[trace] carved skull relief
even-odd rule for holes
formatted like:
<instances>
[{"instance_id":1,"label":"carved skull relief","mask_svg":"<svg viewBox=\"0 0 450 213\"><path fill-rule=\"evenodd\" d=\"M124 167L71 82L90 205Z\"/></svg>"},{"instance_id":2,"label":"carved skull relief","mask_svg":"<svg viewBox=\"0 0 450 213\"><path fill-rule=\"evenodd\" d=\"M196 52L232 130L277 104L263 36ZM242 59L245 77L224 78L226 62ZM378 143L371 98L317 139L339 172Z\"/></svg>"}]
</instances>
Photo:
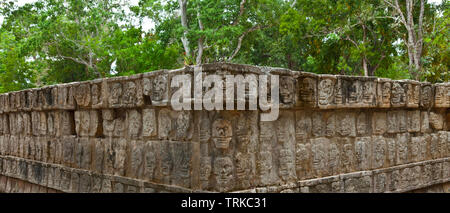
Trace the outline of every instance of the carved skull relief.
<instances>
[{"instance_id":1,"label":"carved skull relief","mask_svg":"<svg viewBox=\"0 0 450 213\"><path fill-rule=\"evenodd\" d=\"M300 100L305 103L308 104L312 104L316 101L315 100L316 82L315 79L311 78L304 78L302 81L301 85L300 83Z\"/></svg>"},{"instance_id":2,"label":"carved skull relief","mask_svg":"<svg viewBox=\"0 0 450 213\"><path fill-rule=\"evenodd\" d=\"M227 120L221 119L215 120L212 126L212 135L214 143L216 148L221 149L228 149L230 143L232 138L232 128L231 123Z\"/></svg>"},{"instance_id":3,"label":"carved skull relief","mask_svg":"<svg viewBox=\"0 0 450 213\"><path fill-rule=\"evenodd\" d=\"M280 80L280 90L281 102L287 104L291 103L293 102L294 86L294 81L292 77L286 76L282 76Z\"/></svg>"},{"instance_id":4,"label":"carved skull relief","mask_svg":"<svg viewBox=\"0 0 450 213\"><path fill-rule=\"evenodd\" d=\"M232 183L233 177L233 165L232 160L228 157L219 157L215 159L214 164L214 174L216 178L216 186L219 191L225 191L230 189L233 188L233 181Z\"/></svg>"},{"instance_id":5,"label":"carved skull relief","mask_svg":"<svg viewBox=\"0 0 450 213\"><path fill-rule=\"evenodd\" d=\"M334 91L333 84L333 83L331 79L323 79L319 84L319 104L323 105L327 105L331 103L331 99L333 95L333 89Z\"/></svg>"},{"instance_id":6,"label":"carved skull relief","mask_svg":"<svg viewBox=\"0 0 450 213\"><path fill-rule=\"evenodd\" d=\"M165 75L158 75L158 76L154 78L153 82L152 101L163 101L165 98L167 91L167 76Z\"/></svg>"}]
</instances>

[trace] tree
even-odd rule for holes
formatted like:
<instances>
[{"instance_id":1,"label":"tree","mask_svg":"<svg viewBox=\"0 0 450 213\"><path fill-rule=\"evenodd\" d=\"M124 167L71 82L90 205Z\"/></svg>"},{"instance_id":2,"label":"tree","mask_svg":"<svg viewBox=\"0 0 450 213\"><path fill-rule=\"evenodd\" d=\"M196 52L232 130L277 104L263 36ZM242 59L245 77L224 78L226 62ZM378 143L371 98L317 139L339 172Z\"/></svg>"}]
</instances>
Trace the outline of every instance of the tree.
<instances>
[{"instance_id":1,"label":"tree","mask_svg":"<svg viewBox=\"0 0 450 213\"><path fill-rule=\"evenodd\" d=\"M411 0L405 0L405 5L399 4L398 0L382 0L387 4L388 8L392 9L393 16L392 18L399 21L405 28L407 32L407 36L404 38L408 53L409 60L409 64L410 72L417 81L421 71L422 65L421 61L423 48L423 39L424 17L425 6L426 0L420 0L420 4L417 8L417 1ZM416 8L419 10L418 18L416 18L416 24L414 18L416 13L415 12Z\"/></svg>"},{"instance_id":2,"label":"tree","mask_svg":"<svg viewBox=\"0 0 450 213\"><path fill-rule=\"evenodd\" d=\"M245 41L249 38L250 34L270 26L274 16L270 6L277 7L274 5L283 1L253 0L224 0L220 1L202 0L183 0L173 1L151 0L142 0L139 5L143 8L141 14L155 20L156 24L156 33L164 38L170 37L166 42L180 42L184 50L185 58L185 63L191 64L193 63L200 64L204 62L225 61L233 61L239 54ZM173 29L168 29L168 24Z\"/></svg>"}]
</instances>

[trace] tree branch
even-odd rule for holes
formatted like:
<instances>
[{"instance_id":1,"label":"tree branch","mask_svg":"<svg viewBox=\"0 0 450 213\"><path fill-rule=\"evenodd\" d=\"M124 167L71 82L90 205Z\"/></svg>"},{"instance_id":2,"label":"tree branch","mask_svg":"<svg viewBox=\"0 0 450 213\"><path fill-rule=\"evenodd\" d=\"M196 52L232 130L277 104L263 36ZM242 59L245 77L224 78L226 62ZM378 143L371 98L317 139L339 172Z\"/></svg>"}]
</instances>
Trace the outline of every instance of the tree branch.
<instances>
[{"instance_id":1,"label":"tree branch","mask_svg":"<svg viewBox=\"0 0 450 213\"><path fill-rule=\"evenodd\" d=\"M230 57L226 60L230 61L236 56L240 49L242 44L242 42L245 36L251 32L261 29L261 26L257 25L258 26L252 26L254 27L250 28L246 31L238 38L238 42L237 46Z\"/></svg>"},{"instance_id":2,"label":"tree branch","mask_svg":"<svg viewBox=\"0 0 450 213\"><path fill-rule=\"evenodd\" d=\"M233 20L232 26L236 26L238 23L239 25L240 19L244 13L245 11L245 6L246 0L241 0L240 6L240 10L239 14L234 21Z\"/></svg>"}]
</instances>

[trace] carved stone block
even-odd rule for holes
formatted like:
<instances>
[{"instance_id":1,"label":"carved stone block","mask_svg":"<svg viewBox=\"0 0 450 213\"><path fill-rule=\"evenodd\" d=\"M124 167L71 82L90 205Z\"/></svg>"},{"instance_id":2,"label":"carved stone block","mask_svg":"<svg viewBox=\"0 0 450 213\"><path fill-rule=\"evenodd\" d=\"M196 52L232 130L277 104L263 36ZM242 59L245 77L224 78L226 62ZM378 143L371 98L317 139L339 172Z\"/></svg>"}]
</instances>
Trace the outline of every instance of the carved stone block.
<instances>
[{"instance_id":1,"label":"carved stone block","mask_svg":"<svg viewBox=\"0 0 450 213\"><path fill-rule=\"evenodd\" d=\"M421 123L420 116L420 111L419 110L415 110L413 111L408 111L407 113L408 125L407 130L408 128L408 132L420 132L420 121Z\"/></svg>"},{"instance_id":2,"label":"carved stone block","mask_svg":"<svg viewBox=\"0 0 450 213\"><path fill-rule=\"evenodd\" d=\"M416 81L407 81L407 84L405 84L406 92L406 107L416 108L419 107L420 97L420 83Z\"/></svg>"},{"instance_id":3,"label":"carved stone block","mask_svg":"<svg viewBox=\"0 0 450 213\"><path fill-rule=\"evenodd\" d=\"M153 109L143 109L142 114L143 129L142 130L142 136L146 137L150 137L158 135L157 134L157 127L155 110Z\"/></svg>"},{"instance_id":4,"label":"carved stone block","mask_svg":"<svg viewBox=\"0 0 450 213\"><path fill-rule=\"evenodd\" d=\"M420 106L424 108L429 108L433 106L433 101L434 99L432 86L428 84L422 84L421 91L421 95Z\"/></svg>"},{"instance_id":5,"label":"carved stone block","mask_svg":"<svg viewBox=\"0 0 450 213\"><path fill-rule=\"evenodd\" d=\"M63 150L63 159L64 165L69 166L70 166L73 164L74 160L74 153L76 138L74 137L68 136L66 136L62 138Z\"/></svg>"},{"instance_id":6,"label":"carved stone block","mask_svg":"<svg viewBox=\"0 0 450 213\"><path fill-rule=\"evenodd\" d=\"M91 91L90 84L86 82L87 83L83 83L74 86L75 90L74 97L76 102L78 106L82 107L86 107L90 106L91 102Z\"/></svg>"},{"instance_id":7,"label":"carved stone block","mask_svg":"<svg viewBox=\"0 0 450 213\"><path fill-rule=\"evenodd\" d=\"M318 96L317 92L318 76L316 75L311 74L307 73L301 73L300 77L297 79L298 85L297 83L298 89L298 98L297 105L301 107L312 107L310 108L317 106L317 96Z\"/></svg>"},{"instance_id":8,"label":"carved stone block","mask_svg":"<svg viewBox=\"0 0 450 213\"><path fill-rule=\"evenodd\" d=\"M121 106L121 101L123 93L123 87L121 83L117 82L110 82L112 83L108 83L109 90L108 105L109 107L113 108L117 108Z\"/></svg>"},{"instance_id":9,"label":"carved stone block","mask_svg":"<svg viewBox=\"0 0 450 213\"><path fill-rule=\"evenodd\" d=\"M408 163L408 149L409 133L404 133L402 134L398 134L396 140L396 146L397 151L396 153L397 157L396 161L398 166L399 165Z\"/></svg>"},{"instance_id":10,"label":"carved stone block","mask_svg":"<svg viewBox=\"0 0 450 213\"><path fill-rule=\"evenodd\" d=\"M372 139L373 146L372 149L372 168L374 169L381 168L385 165L387 153L387 145L385 139L381 136L374 136Z\"/></svg>"},{"instance_id":11,"label":"carved stone block","mask_svg":"<svg viewBox=\"0 0 450 213\"><path fill-rule=\"evenodd\" d=\"M320 177L327 176L329 173L329 155L328 155L330 147L330 143L329 139L325 138L318 138L314 139L311 139L312 166L314 173L316 177Z\"/></svg>"},{"instance_id":12,"label":"carved stone block","mask_svg":"<svg viewBox=\"0 0 450 213\"><path fill-rule=\"evenodd\" d=\"M99 114L98 112L94 110L90 111L86 110L81 110L83 111L75 111L74 115L75 123L75 128L78 135L83 137L84 136L96 136L98 135L99 123Z\"/></svg>"},{"instance_id":13,"label":"carved stone block","mask_svg":"<svg viewBox=\"0 0 450 213\"><path fill-rule=\"evenodd\" d=\"M450 87L445 84L436 84L434 88L435 88L434 105L435 107L442 108L450 107L450 98L449 93L450 95Z\"/></svg>"},{"instance_id":14,"label":"carved stone block","mask_svg":"<svg viewBox=\"0 0 450 213\"><path fill-rule=\"evenodd\" d=\"M100 174L103 173L104 162L105 152L105 147L101 140L99 139L91 139L93 144L92 159L93 163L92 164L92 169Z\"/></svg>"},{"instance_id":15,"label":"carved stone block","mask_svg":"<svg viewBox=\"0 0 450 213\"><path fill-rule=\"evenodd\" d=\"M371 138L369 137L357 137L355 140L355 165L357 170L366 170L370 168L371 158Z\"/></svg>"},{"instance_id":16,"label":"carved stone block","mask_svg":"<svg viewBox=\"0 0 450 213\"><path fill-rule=\"evenodd\" d=\"M383 134L386 132L387 128L387 116L386 112L374 112L372 118L373 123L372 124L373 134Z\"/></svg>"},{"instance_id":17,"label":"carved stone block","mask_svg":"<svg viewBox=\"0 0 450 213\"><path fill-rule=\"evenodd\" d=\"M424 111L421 111L421 132L424 133L428 133L432 131L430 127L430 123L429 116L428 112Z\"/></svg>"},{"instance_id":18,"label":"carved stone block","mask_svg":"<svg viewBox=\"0 0 450 213\"><path fill-rule=\"evenodd\" d=\"M387 177L386 173L382 173L374 175L374 193L381 193L386 191L387 181Z\"/></svg>"},{"instance_id":19,"label":"carved stone block","mask_svg":"<svg viewBox=\"0 0 450 213\"><path fill-rule=\"evenodd\" d=\"M406 106L406 98L405 83L400 81L395 81L392 83L391 94L391 106L394 107L402 107Z\"/></svg>"},{"instance_id":20,"label":"carved stone block","mask_svg":"<svg viewBox=\"0 0 450 213\"><path fill-rule=\"evenodd\" d=\"M144 149L144 145L142 141L134 140L132 140L130 146L130 162L129 167L127 172L127 176L134 178L141 178L143 177L143 173L144 167L143 168L144 160Z\"/></svg>"},{"instance_id":21,"label":"carved stone block","mask_svg":"<svg viewBox=\"0 0 450 213\"><path fill-rule=\"evenodd\" d=\"M234 187L233 174L233 170L234 168L232 160L228 157L217 157L214 161L214 166L213 172L216 178L215 177L216 185L215 190L216 190L220 192L225 192L233 188Z\"/></svg>"},{"instance_id":22,"label":"carved stone block","mask_svg":"<svg viewBox=\"0 0 450 213\"><path fill-rule=\"evenodd\" d=\"M157 163L158 155L159 151L160 153L160 147L158 142L146 142L144 146L145 151L144 152L144 161L143 170L145 179L149 181L154 181L156 178L156 169L158 165Z\"/></svg>"},{"instance_id":23,"label":"carved stone block","mask_svg":"<svg viewBox=\"0 0 450 213\"><path fill-rule=\"evenodd\" d=\"M338 135L343 137L348 136L356 136L356 114L352 112L338 112L336 116L336 126ZM361 126L358 126L358 129L367 129L367 124L362 122Z\"/></svg>"},{"instance_id":24,"label":"carved stone block","mask_svg":"<svg viewBox=\"0 0 450 213\"><path fill-rule=\"evenodd\" d=\"M334 104L335 92L335 85L337 80L335 76L329 75L321 75L319 79L318 88L318 104L319 108L327 109L330 108L334 108L337 106Z\"/></svg>"},{"instance_id":25,"label":"carved stone block","mask_svg":"<svg viewBox=\"0 0 450 213\"><path fill-rule=\"evenodd\" d=\"M295 79L291 76L280 76L279 80L280 86L280 91L279 89L280 95L280 103L285 105L289 106L295 103L295 97L296 91L295 93L296 84Z\"/></svg>"},{"instance_id":26,"label":"carved stone block","mask_svg":"<svg viewBox=\"0 0 450 213\"><path fill-rule=\"evenodd\" d=\"M136 110L131 110L127 111L127 124L128 134L128 138L135 138L139 137L141 133L142 123L142 116L140 112Z\"/></svg>"},{"instance_id":27,"label":"carved stone block","mask_svg":"<svg viewBox=\"0 0 450 213\"><path fill-rule=\"evenodd\" d=\"M430 112L429 117L429 119L431 126L434 130L442 130L444 126L444 118L442 114L440 113L434 112Z\"/></svg>"},{"instance_id":28,"label":"carved stone block","mask_svg":"<svg viewBox=\"0 0 450 213\"><path fill-rule=\"evenodd\" d=\"M159 111L158 118L158 135L159 139L168 139L169 136L171 131L172 131L172 120L170 115L170 111L166 109L163 109Z\"/></svg>"},{"instance_id":29,"label":"carved stone block","mask_svg":"<svg viewBox=\"0 0 450 213\"><path fill-rule=\"evenodd\" d=\"M151 79L152 85L151 96L150 94L152 105L159 106L163 106L167 105L168 101L168 97L169 87L168 89L169 84L168 79L168 75L166 74L160 74L156 76L155 76Z\"/></svg>"},{"instance_id":30,"label":"carved stone block","mask_svg":"<svg viewBox=\"0 0 450 213\"><path fill-rule=\"evenodd\" d=\"M118 138L120 139L114 139L113 141L113 145L114 149L113 149L115 153L114 158L114 174L117 175L123 176L125 175L125 171L127 154L127 140L122 138Z\"/></svg>"}]
</instances>

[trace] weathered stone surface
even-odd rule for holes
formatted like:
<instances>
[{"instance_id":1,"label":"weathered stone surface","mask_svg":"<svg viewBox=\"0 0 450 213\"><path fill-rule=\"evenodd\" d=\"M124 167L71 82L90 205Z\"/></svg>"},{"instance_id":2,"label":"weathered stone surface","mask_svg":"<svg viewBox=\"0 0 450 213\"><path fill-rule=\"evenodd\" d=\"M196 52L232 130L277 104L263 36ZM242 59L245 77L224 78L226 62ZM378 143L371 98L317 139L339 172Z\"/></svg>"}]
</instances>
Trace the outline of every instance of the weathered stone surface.
<instances>
[{"instance_id":1,"label":"weathered stone surface","mask_svg":"<svg viewBox=\"0 0 450 213\"><path fill-rule=\"evenodd\" d=\"M178 74L188 74L193 81L193 66L172 71L162 70L144 74L45 87L0 95L0 192L128 192L194 192L198 190L224 192L398 192L414 191L449 181L450 131L450 87L448 83L434 85L407 80L400 81L361 77L322 75L273 68L223 64L201 65L204 77L208 74L217 74L224 79L226 74L260 75L279 75L279 96L281 104L278 118L274 121L263 121L258 117L267 111L257 110L174 110L169 100L178 88L170 88L170 81ZM251 98L250 89L246 88L243 97ZM259 81L250 81L251 88L258 86Z\"/></svg>"}]
</instances>

